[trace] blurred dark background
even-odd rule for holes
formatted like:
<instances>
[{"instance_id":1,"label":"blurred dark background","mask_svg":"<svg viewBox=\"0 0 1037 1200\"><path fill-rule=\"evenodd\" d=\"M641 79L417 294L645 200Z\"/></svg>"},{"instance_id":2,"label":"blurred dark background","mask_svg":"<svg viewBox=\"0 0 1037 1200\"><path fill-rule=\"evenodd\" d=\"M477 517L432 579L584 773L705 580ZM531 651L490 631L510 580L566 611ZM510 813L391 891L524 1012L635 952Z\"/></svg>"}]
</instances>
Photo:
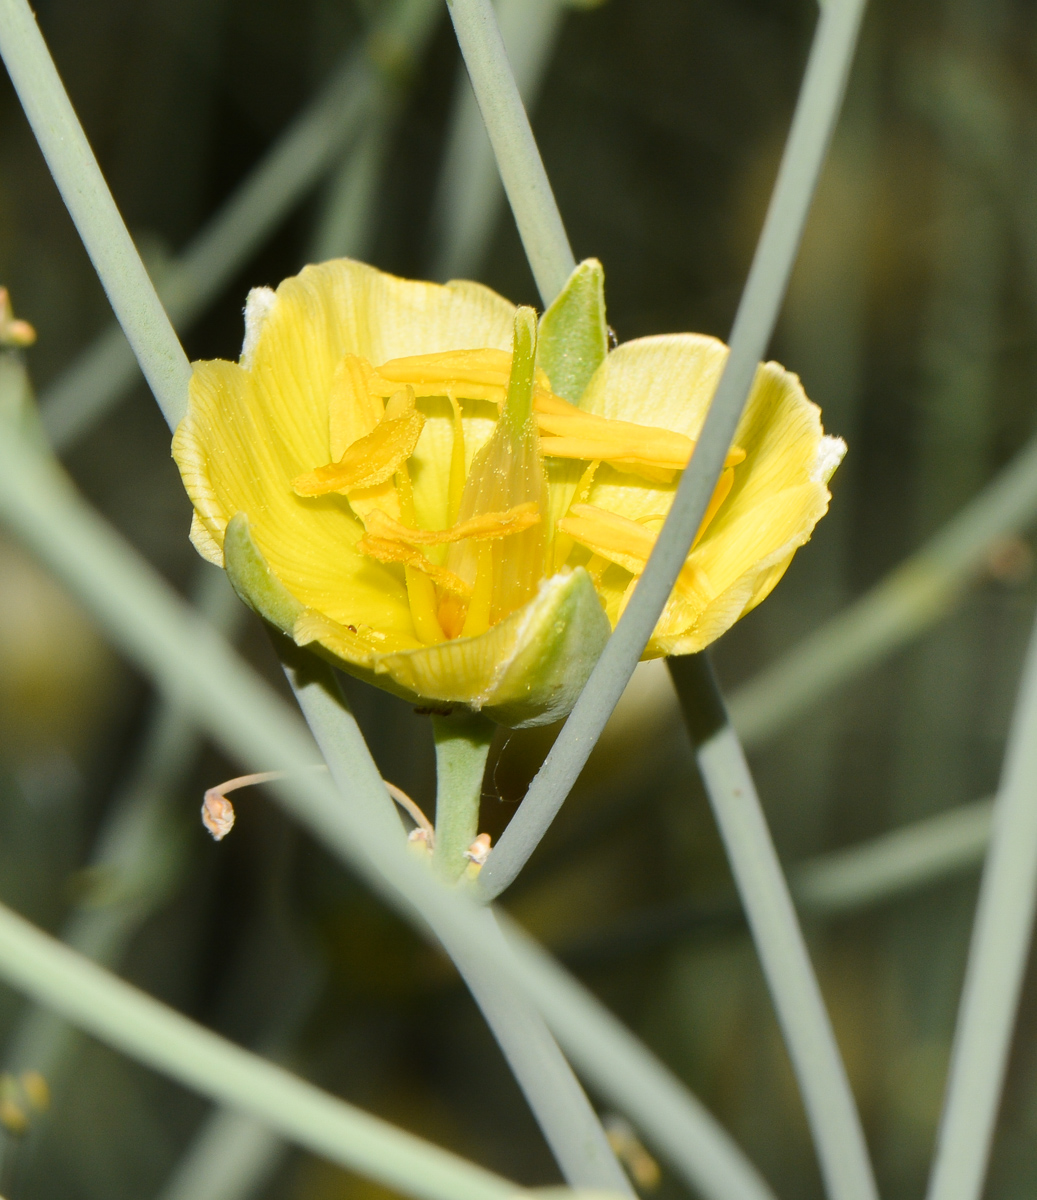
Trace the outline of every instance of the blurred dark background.
<instances>
[{"instance_id":1,"label":"blurred dark background","mask_svg":"<svg viewBox=\"0 0 1037 1200\"><path fill-rule=\"evenodd\" d=\"M217 846L197 821L203 788L242 770L179 729L157 780L146 778L159 701L40 570L0 543L0 898L51 930L126 899L106 888L105 846L120 808L151 788L163 794L161 819L134 853L150 898L124 922L125 948L109 957L124 976L230 1037L285 1059L326 1088L529 1185L555 1182L557 1172L517 1089L452 968L285 818L262 789L240 794L238 828ZM733 690L882 578L995 476L1034 432L1037 337L1037 9L1021 0L875 0L868 15L844 111L771 353L797 373L850 453L834 480L832 510L773 596L714 647L721 680ZM727 335L764 212L817 13L813 0L612 0L564 13L533 109L535 128L577 256L598 255L607 272L610 321L621 339L680 329ZM684 735L657 672L626 702L550 835L506 901L709 1104L784 1197L819 1197L821 1188L798 1094ZM389 0L39 0L38 18L116 199L157 278L265 153ZM1011 535L951 615L790 722L751 756L780 853L792 865L993 792L1037 590L1029 536ZM20 998L0 988L0 1121L6 1128L0 1187L9 1200L260 1200L350 1200L382 1190L294 1151L256 1153L222 1193L175 1174L209 1112L201 1100L87 1039L52 1040L51 1109L38 1113L23 1095L28 1013ZM808 921L811 946L888 1200L921 1196L939 1110L979 871L968 868L861 910ZM41 394L111 321L110 310L5 77L0 80L0 279L40 337L26 359ZM460 64L445 9L414 69L402 78L361 240L370 262L405 276L427 277L437 254L433 210ZM202 567L187 540L190 512L156 407L141 383L64 456L81 490L179 589L197 595ZM183 337L190 358L237 356L247 288L277 282L305 263L330 193L320 185L299 202ZM1037 982L1031 973L1024 996L987 1195L1009 1200L1037 1192ZM347 688L385 774L430 810L434 792L431 728L404 704L348 681ZM542 733L501 737L487 775L483 826L497 836L550 743ZM516 302L538 299L510 215L501 208L477 276ZM242 618L242 652L283 688L265 632ZM663 1163L659 1200L683 1189Z\"/></svg>"}]
</instances>

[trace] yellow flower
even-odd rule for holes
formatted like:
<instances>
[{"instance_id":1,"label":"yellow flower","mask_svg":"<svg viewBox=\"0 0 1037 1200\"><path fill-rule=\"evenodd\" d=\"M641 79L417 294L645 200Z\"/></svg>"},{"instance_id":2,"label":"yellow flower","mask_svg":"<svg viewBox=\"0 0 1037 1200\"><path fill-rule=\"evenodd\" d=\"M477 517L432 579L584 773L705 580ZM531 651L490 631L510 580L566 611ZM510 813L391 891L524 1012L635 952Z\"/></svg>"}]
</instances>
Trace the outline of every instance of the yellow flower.
<instances>
[{"instance_id":1,"label":"yellow flower","mask_svg":"<svg viewBox=\"0 0 1037 1200\"><path fill-rule=\"evenodd\" d=\"M582 263L540 323L482 285L456 281L444 286L399 279L353 261L339 260L307 268L278 287L250 292L241 360L195 363L188 412L174 436L173 452L195 510L191 538L201 555L226 568L237 591L254 609L301 644L313 644L346 670L420 704L469 706L513 727L558 719L569 711L643 569L699 430L728 350L713 338L687 334L639 339L608 352L600 263ZM846 447L822 432L818 409L807 400L797 378L773 363L762 367L699 537L646 651L646 657L701 650L769 593L828 506L827 481Z\"/></svg>"}]
</instances>

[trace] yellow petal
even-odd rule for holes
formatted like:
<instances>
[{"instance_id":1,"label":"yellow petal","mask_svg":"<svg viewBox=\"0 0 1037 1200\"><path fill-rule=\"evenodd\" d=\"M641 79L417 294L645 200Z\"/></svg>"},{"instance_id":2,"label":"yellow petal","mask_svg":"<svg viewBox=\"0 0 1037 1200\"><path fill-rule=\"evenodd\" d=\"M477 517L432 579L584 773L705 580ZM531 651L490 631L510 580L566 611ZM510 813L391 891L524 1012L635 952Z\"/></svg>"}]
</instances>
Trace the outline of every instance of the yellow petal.
<instances>
[{"instance_id":1,"label":"yellow petal","mask_svg":"<svg viewBox=\"0 0 1037 1200\"><path fill-rule=\"evenodd\" d=\"M709 644L771 590L824 511L829 497L825 484L840 456L842 444L823 435L817 408L807 400L797 378L773 363L760 366L735 442L745 451L745 460L734 467L730 492L701 535L685 569L687 584L669 602L645 654L690 653ZM720 342L694 335L675 335L626 343L608 357L585 392L580 407L614 419L658 423L696 439L728 350ZM677 483L652 485L647 480L632 480L605 462L596 474L585 503L650 527L669 511ZM626 601L630 580L616 572L606 572L599 587L611 620L615 621Z\"/></svg>"}]
</instances>

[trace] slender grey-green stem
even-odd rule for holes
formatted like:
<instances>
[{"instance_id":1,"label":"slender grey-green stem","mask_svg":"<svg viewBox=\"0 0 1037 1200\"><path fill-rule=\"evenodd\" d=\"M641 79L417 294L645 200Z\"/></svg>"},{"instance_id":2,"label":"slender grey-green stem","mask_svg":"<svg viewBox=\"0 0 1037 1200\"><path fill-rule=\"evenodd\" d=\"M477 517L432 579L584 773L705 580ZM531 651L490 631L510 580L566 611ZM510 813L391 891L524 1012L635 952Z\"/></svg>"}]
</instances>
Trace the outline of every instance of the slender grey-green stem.
<instances>
[{"instance_id":1,"label":"slender grey-green stem","mask_svg":"<svg viewBox=\"0 0 1037 1200\"><path fill-rule=\"evenodd\" d=\"M758 745L776 734L794 718L842 684L871 667L922 632L948 612L967 586L982 572L990 552L999 541L1027 527L1037 516L1037 438L1031 440L1010 464L932 538L877 585L733 694L729 703L733 724L747 744Z\"/></svg>"},{"instance_id":2,"label":"slender grey-green stem","mask_svg":"<svg viewBox=\"0 0 1037 1200\"><path fill-rule=\"evenodd\" d=\"M190 365L122 219L55 68L27 0L0 0L0 51L25 113L111 304L130 341L135 355L168 424L175 426L185 412Z\"/></svg>"},{"instance_id":3,"label":"slender grey-green stem","mask_svg":"<svg viewBox=\"0 0 1037 1200\"><path fill-rule=\"evenodd\" d=\"M316 755L309 729L79 498L58 470L15 428L0 436L0 518L92 612L120 648L174 701L183 705L228 754L251 767L277 767L291 773L271 786L285 808L422 931L433 917L476 948L515 989L528 992L568 1055L591 1084L634 1121L654 1147L708 1200L774 1200L769 1188L724 1130L670 1072L598 1002L510 923L502 922L511 954L487 939L477 908L455 889L446 888L408 854L386 808L384 786L350 714L344 717L318 679L300 677L295 691L326 755L329 739L341 740L348 773L333 780L307 769ZM328 727L318 729L322 710Z\"/></svg>"},{"instance_id":4,"label":"slender grey-green stem","mask_svg":"<svg viewBox=\"0 0 1037 1200\"><path fill-rule=\"evenodd\" d=\"M745 404L757 366L769 342L823 159L842 100L865 0L830 0L822 10L774 193L733 328L730 353L695 450L645 570L624 613L560 735L479 878L485 897L497 896L514 879L549 826L576 779L634 670L682 567L704 513Z\"/></svg>"},{"instance_id":5,"label":"slender grey-green stem","mask_svg":"<svg viewBox=\"0 0 1037 1200\"><path fill-rule=\"evenodd\" d=\"M450 927L436 926L438 934L491 1029L550 1146L566 1181L573 1187L599 1189L634 1198L635 1192L617 1161L601 1123L573 1071L539 1012L523 993L518 993L484 956L482 948L454 935ZM496 941L504 953L510 953L491 910L485 909L478 914L484 926L487 941Z\"/></svg>"},{"instance_id":6,"label":"slender grey-green stem","mask_svg":"<svg viewBox=\"0 0 1037 1200\"><path fill-rule=\"evenodd\" d=\"M1037 896L1037 625L1025 661L995 806L991 839L984 868L953 1047L949 1077L927 1200L978 1200L982 1193L1022 983L1031 943Z\"/></svg>"},{"instance_id":7,"label":"slender grey-green stem","mask_svg":"<svg viewBox=\"0 0 1037 1200\"><path fill-rule=\"evenodd\" d=\"M394 107L401 80L408 77L425 47L441 11L439 0L399 0L342 64L217 213L160 276L157 290L174 326L182 331L200 316L247 259L292 208L330 168L358 133L365 147L380 126L380 113ZM41 397L41 414L52 443L58 451L68 449L121 399L137 376L137 360L119 324L113 324L63 372ZM336 224L322 226L324 237L314 252L317 259L350 251L349 213L337 208L328 215Z\"/></svg>"},{"instance_id":8,"label":"slender grey-green stem","mask_svg":"<svg viewBox=\"0 0 1037 1200\"><path fill-rule=\"evenodd\" d=\"M526 254L545 308L560 292L576 264L538 148L512 71L491 0L446 0L450 15Z\"/></svg>"},{"instance_id":9,"label":"slender grey-green stem","mask_svg":"<svg viewBox=\"0 0 1037 1200\"><path fill-rule=\"evenodd\" d=\"M480 111L466 75L462 74L457 83L446 149L443 156L433 210L434 251L431 277L441 279L478 277L503 197L499 173ZM566 0L499 0L496 9L503 43L524 107L533 108L567 8Z\"/></svg>"},{"instance_id":10,"label":"slender grey-green stem","mask_svg":"<svg viewBox=\"0 0 1037 1200\"><path fill-rule=\"evenodd\" d=\"M511 1200L522 1190L508 1181L343 1102L269 1062L229 1042L136 989L31 925L7 908L0 905L0 978L101 1040L222 1103L263 1120L311 1151L421 1200Z\"/></svg>"},{"instance_id":11,"label":"slender grey-green stem","mask_svg":"<svg viewBox=\"0 0 1037 1200\"><path fill-rule=\"evenodd\" d=\"M630 1185L615 1158L599 1119L542 1017L523 992L515 988L486 957L483 944L457 934L452 925L426 914L427 921L449 954L483 1014L535 1116L566 1180L573 1186L596 1188L632 1195ZM440 877L453 884L468 863L463 855L476 836L484 767L494 727L483 717L461 713L434 718L437 759L437 796L435 852ZM285 644L281 649L290 682L335 780L348 780L355 769L362 742L358 726L329 668L298 649ZM399 826L383 787L376 795L379 824L399 835ZM484 941L495 944L501 954L509 953L491 913L480 913Z\"/></svg>"},{"instance_id":12,"label":"slender grey-green stem","mask_svg":"<svg viewBox=\"0 0 1037 1200\"><path fill-rule=\"evenodd\" d=\"M797 1076L829 1197L877 1200L877 1193L857 1110L792 901L743 751L732 729L706 655L670 659L669 664L704 781Z\"/></svg>"}]
</instances>

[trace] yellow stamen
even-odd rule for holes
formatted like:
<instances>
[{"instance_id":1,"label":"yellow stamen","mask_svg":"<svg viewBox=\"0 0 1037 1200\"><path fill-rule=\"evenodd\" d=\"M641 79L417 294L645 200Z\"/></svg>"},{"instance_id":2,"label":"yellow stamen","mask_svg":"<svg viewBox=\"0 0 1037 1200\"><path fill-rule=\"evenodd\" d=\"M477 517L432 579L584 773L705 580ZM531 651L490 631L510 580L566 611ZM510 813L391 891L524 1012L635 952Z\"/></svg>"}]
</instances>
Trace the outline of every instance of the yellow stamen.
<instances>
[{"instance_id":1,"label":"yellow stamen","mask_svg":"<svg viewBox=\"0 0 1037 1200\"><path fill-rule=\"evenodd\" d=\"M522 532L542 520L535 502L529 501L502 513L485 513L456 524L445 530L430 530L411 527L394 520L379 510L371 510L366 519L367 532L381 538L398 540L412 546L454 543L467 539L480 540L491 540Z\"/></svg>"},{"instance_id":2,"label":"yellow stamen","mask_svg":"<svg viewBox=\"0 0 1037 1200\"><path fill-rule=\"evenodd\" d=\"M382 419L371 433L353 442L343 454L340 460L298 477L292 481L293 490L299 495L314 496L376 486L390 479L413 453L426 419L415 407L413 390L405 389L395 393L387 405Z\"/></svg>"},{"instance_id":3,"label":"yellow stamen","mask_svg":"<svg viewBox=\"0 0 1037 1200\"><path fill-rule=\"evenodd\" d=\"M588 499L595 475L600 464L600 460L596 460L589 463L582 473L574 495L570 502L570 511L572 504L585 503ZM554 570L558 571L569 556L573 543L573 539L564 533L560 528L556 528L553 549Z\"/></svg>"},{"instance_id":4,"label":"yellow stamen","mask_svg":"<svg viewBox=\"0 0 1037 1200\"><path fill-rule=\"evenodd\" d=\"M534 403L541 440L542 453L549 456L589 460L600 459L616 465L639 466L643 465L672 470L685 468L696 445L691 438L670 430L611 419L585 412L552 395L548 401L538 396ZM725 467L732 467L745 459L745 452L739 447L732 447L725 460Z\"/></svg>"},{"instance_id":5,"label":"yellow stamen","mask_svg":"<svg viewBox=\"0 0 1037 1200\"><path fill-rule=\"evenodd\" d=\"M336 369L329 393L329 426L331 461L337 463L349 447L372 432L383 418L385 406L380 397L371 391L370 384L375 372L368 361L352 354L346 354Z\"/></svg>"},{"instance_id":6,"label":"yellow stamen","mask_svg":"<svg viewBox=\"0 0 1037 1200\"><path fill-rule=\"evenodd\" d=\"M572 506L568 515L559 522L559 527L575 541L636 575L642 571L656 540L656 535L638 522L592 505L577 504Z\"/></svg>"},{"instance_id":7,"label":"yellow stamen","mask_svg":"<svg viewBox=\"0 0 1037 1200\"><path fill-rule=\"evenodd\" d=\"M453 436L448 491L448 509L449 519L452 524L456 522L464 487L466 475L464 433L461 408L459 400L452 393L449 398L453 416Z\"/></svg>"},{"instance_id":8,"label":"yellow stamen","mask_svg":"<svg viewBox=\"0 0 1037 1200\"><path fill-rule=\"evenodd\" d=\"M410 611L416 635L423 643L433 645L444 641L444 632L437 616L436 586L427 569L432 566L418 553L416 558L404 560L404 573ZM407 465L402 463L396 477L396 490L400 514L411 524L414 520L414 504L412 483ZM368 519L374 513L385 516L378 508L368 512ZM386 515L385 520L396 524Z\"/></svg>"},{"instance_id":9,"label":"yellow stamen","mask_svg":"<svg viewBox=\"0 0 1037 1200\"><path fill-rule=\"evenodd\" d=\"M502 406L505 400L512 366L512 353L498 349L484 348L478 349L449 351L404 357L388 361L375 370L369 385L375 394L388 395L402 384L413 386L418 397L443 395L487 400ZM536 391L550 395L548 378L542 370L536 370Z\"/></svg>"},{"instance_id":10,"label":"yellow stamen","mask_svg":"<svg viewBox=\"0 0 1037 1200\"><path fill-rule=\"evenodd\" d=\"M428 561L421 552L398 541L366 535L356 544L360 551L384 563L400 563L421 573L439 588L460 598L465 599L472 594L472 588L452 572ZM435 640L443 640L441 636ZM434 613L434 607L429 610Z\"/></svg>"},{"instance_id":11,"label":"yellow stamen","mask_svg":"<svg viewBox=\"0 0 1037 1200\"><path fill-rule=\"evenodd\" d=\"M477 563L475 584L462 630L462 637L473 637L485 632L490 627L491 607L493 596L493 555L492 546L488 543L480 543L477 550Z\"/></svg>"},{"instance_id":12,"label":"yellow stamen","mask_svg":"<svg viewBox=\"0 0 1037 1200\"><path fill-rule=\"evenodd\" d=\"M657 534L641 523L592 505L574 504L567 515L559 523L559 528L593 553L619 565L636 577L642 572L657 539ZM728 468L721 476L695 540L696 545L728 494L733 484L733 469ZM686 594L701 594L703 585L700 571L692 564L685 564L676 586ZM659 520L658 515L644 520Z\"/></svg>"}]
</instances>

